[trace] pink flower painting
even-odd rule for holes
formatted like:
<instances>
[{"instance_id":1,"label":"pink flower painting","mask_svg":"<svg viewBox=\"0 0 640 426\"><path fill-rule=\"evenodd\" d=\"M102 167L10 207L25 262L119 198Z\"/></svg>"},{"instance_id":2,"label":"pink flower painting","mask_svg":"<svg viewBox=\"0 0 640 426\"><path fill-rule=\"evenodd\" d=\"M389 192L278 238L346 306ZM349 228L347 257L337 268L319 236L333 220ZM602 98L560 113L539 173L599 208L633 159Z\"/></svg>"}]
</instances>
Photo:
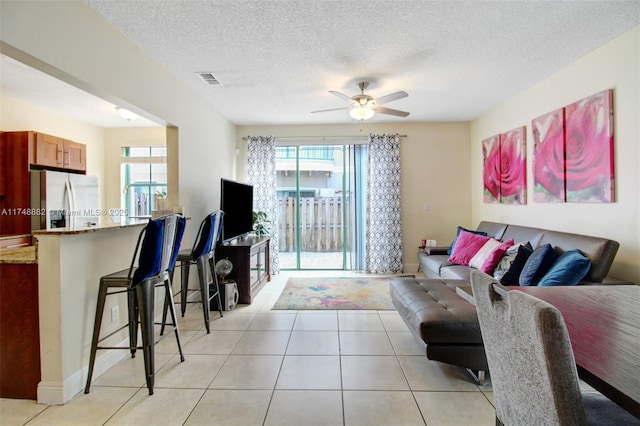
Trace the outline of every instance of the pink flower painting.
<instances>
[{"instance_id":1,"label":"pink flower painting","mask_svg":"<svg viewBox=\"0 0 640 426\"><path fill-rule=\"evenodd\" d=\"M500 189L501 179L500 168L501 164L500 151L500 135L496 135L482 141L483 157L483 170L484 192L483 199L485 203L500 203Z\"/></svg>"},{"instance_id":2,"label":"pink flower painting","mask_svg":"<svg viewBox=\"0 0 640 426\"><path fill-rule=\"evenodd\" d=\"M565 140L566 184L567 202L605 202L609 203L614 201L614 163L612 119L613 115L612 108L613 90L606 90L569 105L565 109L566 130Z\"/></svg>"},{"instance_id":3,"label":"pink flower painting","mask_svg":"<svg viewBox=\"0 0 640 426\"><path fill-rule=\"evenodd\" d=\"M525 133L525 127L523 126L500 135L500 202L506 204L526 204L526 156Z\"/></svg>"},{"instance_id":4,"label":"pink flower painting","mask_svg":"<svg viewBox=\"0 0 640 426\"><path fill-rule=\"evenodd\" d=\"M565 182L564 133L564 109L561 108L532 120L532 129L534 148L533 170L534 184L533 202L562 202L566 201Z\"/></svg>"}]
</instances>

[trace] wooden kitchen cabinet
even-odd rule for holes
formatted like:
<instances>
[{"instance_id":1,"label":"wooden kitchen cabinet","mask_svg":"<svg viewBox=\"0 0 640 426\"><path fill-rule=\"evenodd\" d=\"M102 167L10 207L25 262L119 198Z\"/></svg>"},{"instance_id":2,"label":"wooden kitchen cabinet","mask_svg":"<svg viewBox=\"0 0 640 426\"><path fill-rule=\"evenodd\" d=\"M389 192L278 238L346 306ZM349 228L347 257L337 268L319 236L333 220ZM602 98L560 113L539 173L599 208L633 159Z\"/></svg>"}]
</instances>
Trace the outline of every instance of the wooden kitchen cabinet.
<instances>
[{"instance_id":1,"label":"wooden kitchen cabinet","mask_svg":"<svg viewBox=\"0 0 640 426\"><path fill-rule=\"evenodd\" d=\"M27 399L37 400L37 386L41 379L40 365L39 312L38 289L38 267L37 263L25 264L18 264L0 263L0 275L3 279L0 283L0 307L2 314L0 318L0 371L0 397L4 398Z\"/></svg>"},{"instance_id":2,"label":"wooden kitchen cabinet","mask_svg":"<svg viewBox=\"0 0 640 426\"><path fill-rule=\"evenodd\" d=\"M61 168L82 171L86 171L86 145L54 136L35 132L27 132L32 134L30 137L33 148L33 156L32 163L39 166Z\"/></svg>"},{"instance_id":3,"label":"wooden kitchen cabinet","mask_svg":"<svg viewBox=\"0 0 640 426\"><path fill-rule=\"evenodd\" d=\"M30 208L30 183L29 166L32 155L32 147L25 132L3 132L2 136L3 170L5 182L5 194L0 199L0 235L16 235L29 234L31 230L31 219L29 215L19 214Z\"/></svg>"},{"instance_id":4,"label":"wooden kitchen cabinet","mask_svg":"<svg viewBox=\"0 0 640 426\"><path fill-rule=\"evenodd\" d=\"M63 139L61 138L45 134L28 132L32 134L27 136L30 140L29 142L32 146L32 150L34 158L30 161L33 164L52 167L63 167Z\"/></svg>"},{"instance_id":5,"label":"wooden kitchen cabinet","mask_svg":"<svg viewBox=\"0 0 640 426\"><path fill-rule=\"evenodd\" d=\"M7 150L20 151L25 153L26 157L21 157L20 162L26 160L27 168L31 165L41 168L46 168L65 171L86 172L86 145L66 139L55 136L33 131L18 131L16 132L5 132L2 134L3 142ZM5 179L8 180L6 174L10 172L11 165L4 164L5 172ZM22 163L19 167L23 167Z\"/></svg>"},{"instance_id":6,"label":"wooden kitchen cabinet","mask_svg":"<svg viewBox=\"0 0 640 426\"><path fill-rule=\"evenodd\" d=\"M63 167L69 169L82 171L86 171L86 145L68 140L64 140L63 147Z\"/></svg>"}]
</instances>

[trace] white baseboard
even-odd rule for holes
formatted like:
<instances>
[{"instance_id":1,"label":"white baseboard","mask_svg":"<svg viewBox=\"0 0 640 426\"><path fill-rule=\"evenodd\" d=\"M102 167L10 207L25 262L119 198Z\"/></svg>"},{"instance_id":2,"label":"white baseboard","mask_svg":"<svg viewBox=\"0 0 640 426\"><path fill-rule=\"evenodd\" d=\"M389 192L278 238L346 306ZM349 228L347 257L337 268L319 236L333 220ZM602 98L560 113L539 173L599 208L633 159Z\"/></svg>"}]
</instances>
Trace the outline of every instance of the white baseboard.
<instances>
[{"instance_id":1,"label":"white baseboard","mask_svg":"<svg viewBox=\"0 0 640 426\"><path fill-rule=\"evenodd\" d=\"M37 395L37 402L41 404L56 405L63 405L84 390L88 373L88 365L73 374L62 382L48 382L42 381L38 384ZM127 356L130 352L123 350L99 351L94 365L93 380L94 380ZM117 345L125 347L129 345L128 337Z\"/></svg>"}]
</instances>

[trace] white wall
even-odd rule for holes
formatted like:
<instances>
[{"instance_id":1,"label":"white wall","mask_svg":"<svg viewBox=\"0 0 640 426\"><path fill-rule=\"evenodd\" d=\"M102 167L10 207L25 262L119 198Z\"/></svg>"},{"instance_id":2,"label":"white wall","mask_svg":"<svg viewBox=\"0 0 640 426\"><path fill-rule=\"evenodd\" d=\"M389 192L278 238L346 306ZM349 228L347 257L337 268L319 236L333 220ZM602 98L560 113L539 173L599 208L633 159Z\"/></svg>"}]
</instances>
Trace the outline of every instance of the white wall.
<instances>
[{"instance_id":1,"label":"white wall","mask_svg":"<svg viewBox=\"0 0 640 426\"><path fill-rule=\"evenodd\" d=\"M448 245L454 236L457 225L471 226L469 179L469 124L461 122L427 123L419 122L393 123L387 124L367 122L362 127L358 124L274 126L238 126L236 143L239 150L237 158L237 179L242 181L246 180L246 142L241 139L247 136L266 136L271 135L284 137L353 136L366 140L368 134L396 133L408 135L401 139L402 188L403 256L406 271L415 271L417 267L417 248L421 239L435 239L441 244ZM309 139L310 144L333 143L330 137L324 143L321 138ZM425 202L430 205L429 212L423 209ZM282 139L282 143L287 143L287 139Z\"/></svg>"},{"instance_id":2,"label":"white wall","mask_svg":"<svg viewBox=\"0 0 640 426\"><path fill-rule=\"evenodd\" d=\"M482 220L491 220L611 238L619 242L620 246L610 275L640 283L640 142L640 26L612 41L479 117L471 123L471 191L472 217L474 224ZM614 88L615 187L615 203L603 204L571 203L536 203L532 202L533 186L532 164L533 154L533 140L531 130L531 120L543 114L609 88ZM527 160L528 204L524 206L511 206L483 203L482 159L481 140L491 136L523 125L527 125Z\"/></svg>"},{"instance_id":3,"label":"white wall","mask_svg":"<svg viewBox=\"0 0 640 426\"><path fill-rule=\"evenodd\" d=\"M19 131L32 130L79 142L87 145L87 175L98 175L100 187L100 207L105 208L105 167L103 159L104 141L104 135L103 128L63 116L54 111L36 106L5 96L0 96L0 131Z\"/></svg>"},{"instance_id":4,"label":"white wall","mask_svg":"<svg viewBox=\"0 0 640 426\"><path fill-rule=\"evenodd\" d=\"M234 142L236 137L235 126L129 40L81 2L12 2L4 1L0 3L3 52L31 66L54 75L112 103L124 106L156 121L177 127L178 131L180 204L185 206L187 214L197 220L208 212L219 208L219 178L232 176L235 172ZM188 225L184 241L192 241L197 230Z\"/></svg>"}]
</instances>

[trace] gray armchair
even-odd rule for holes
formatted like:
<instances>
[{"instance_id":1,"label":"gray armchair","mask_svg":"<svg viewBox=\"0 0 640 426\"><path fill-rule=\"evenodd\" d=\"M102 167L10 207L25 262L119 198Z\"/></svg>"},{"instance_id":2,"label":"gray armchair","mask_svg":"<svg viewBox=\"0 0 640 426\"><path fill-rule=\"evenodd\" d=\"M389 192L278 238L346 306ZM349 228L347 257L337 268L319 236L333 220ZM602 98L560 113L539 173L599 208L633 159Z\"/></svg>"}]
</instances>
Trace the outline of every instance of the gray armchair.
<instances>
[{"instance_id":1,"label":"gray armchair","mask_svg":"<svg viewBox=\"0 0 640 426\"><path fill-rule=\"evenodd\" d=\"M494 278L474 269L470 275L494 393L496 412L496 425L563 425L572 426L592 424L639 425L640 421L614 403L597 393L586 393L582 396L570 341L564 321L559 311L548 303L520 291L509 291L497 283Z\"/></svg>"}]
</instances>

